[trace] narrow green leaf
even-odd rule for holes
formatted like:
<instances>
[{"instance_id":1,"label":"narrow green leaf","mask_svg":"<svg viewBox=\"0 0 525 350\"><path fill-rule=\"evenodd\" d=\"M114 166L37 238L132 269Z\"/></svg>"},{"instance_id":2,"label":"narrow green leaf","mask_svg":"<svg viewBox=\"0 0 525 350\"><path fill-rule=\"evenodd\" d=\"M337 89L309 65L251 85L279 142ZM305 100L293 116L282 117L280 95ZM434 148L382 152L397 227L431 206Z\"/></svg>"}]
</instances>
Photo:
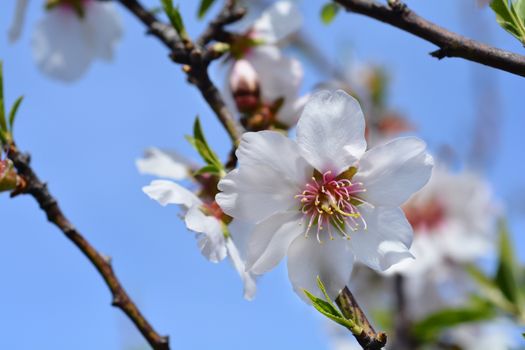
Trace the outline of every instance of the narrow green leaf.
<instances>
[{"instance_id":1,"label":"narrow green leaf","mask_svg":"<svg viewBox=\"0 0 525 350\"><path fill-rule=\"evenodd\" d=\"M327 3L322 7L321 12L321 19L323 23L327 25L331 23L334 20L340 9L339 5L335 3Z\"/></svg>"},{"instance_id":2,"label":"narrow green leaf","mask_svg":"<svg viewBox=\"0 0 525 350\"><path fill-rule=\"evenodd\" d=\"M201 0L200 5L198 11L198 18L201 19L205 16L208 11L215 1L216 0Z\"/></svg>"},{"instance_id":3,"label":"narrow green leaf","mask_svg":"<svg viewBox=\"0 0 525 350\"><path fill-rule=\"evenodd\" d=\"M20 96L14 103L10 111L9 116L9 128L11 133L12 133L15 120L18 109L20 105L23 100L23 96Z\"/></svg>"},{"instance_id":4,"label":"narrow green leaf","mask_svg":"<svg viewBox=\"0 0 525 350\"><path fill-rule=\"evenodd\" d=\"M185 28L182 17L178 8L173 6L172 0L161 0L162 5L164 10L170 21L170 22L180 37L184 39L188 37Z\"/></svg>"},{"instance_id":5,"label":"narrow green leaf","mask_svg":"<svg viewBox=\"0 0 525 350\"><path fill-rule=\"evenodd\" d=\"M222 163L217 155L211 148L207 142L205 137L201 125L200 120L197 116L194 123L193 132L193 141L189 140L199 153L205 161L208 164L216 166L220 171L224 171L224 167Z\"/></svg>"},{"instance_id":6,"label":"narrow green leaf","mask_svg":"<svg viewBox=\"0 0 525 350\"><path fill-rule=\"evenodd\" d=\"M485 306L479 305L472 307L452 309L444 309L432 314L415 324L412 329L413 334L422 342L429 342L437 338L441 332L446 329L464 323L485 320L492 318L495 314L493 309L489 305L485 304Z\"/></svg>"},{"instance_id":7,"label":"narrow green leaf","mask_svg":"<svg viewBox=\"0 0 525 350\"><path fill-rule=\"evenodd\" d=\"M346 319L331 303L324 300L313 295L308 291L303 289L303 291L310 300L315 309L328 318L341 325L345 327L355 334L360 334L363 329L357 325L351 320Z\"/></svg>"},{"instance_id":8,"label":"narrow green leaf","mask_svg":"<svg viewBox=\"0 0 525 350\"><path fill-rule=\"evenodd\" d=\"M520 296L518 284L518 277L517 264L511 240L506 224L503 221L500 225L499 259L495 280L500 289L507 299L513 304L517 306L520 302Z\"/></svg>"},{"instance_id":9,"label":"narrow green leaf","mask_svg":"<svg viewBox=\"0 0 525 350\"><path fill-rule=\"evenodd\" d=\"M325 298L325 300L333 305L333 303L328 294L324 285L321 280L319 276L317 276L317 283L319 288L323 294Z\"/></svg>"}]
</instances>

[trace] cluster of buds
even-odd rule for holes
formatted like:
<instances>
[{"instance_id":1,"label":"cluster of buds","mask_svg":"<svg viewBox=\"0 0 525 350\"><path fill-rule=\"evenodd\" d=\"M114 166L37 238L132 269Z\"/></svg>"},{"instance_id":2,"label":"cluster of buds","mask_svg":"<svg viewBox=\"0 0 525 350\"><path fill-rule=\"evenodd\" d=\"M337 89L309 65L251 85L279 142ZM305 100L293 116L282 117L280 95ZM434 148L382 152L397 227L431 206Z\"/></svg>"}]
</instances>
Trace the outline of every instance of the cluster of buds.
<instances>
[{"instance_id":1,"label":"cluster of buds","mask_svg":"<svg viewBox=\"0 0 525 350\"><path fill-rule=\"evenodd\" d=\"M238 59L234 64L229 79L229 85L237 110L242 113L241 122L245 129L251 131L256 131L265 130L276 124L275 116L283 103L283 99L278 99L271 104L264 103L261 92L260 85L260 80L258 74L251 63L245 59Z\"/></svg>"},{"instance_id":2,"label":"cluster of buds","mask_svg":"<svg viewBox=\"0 0 525 350\"><path fill-rule=\"evenodd\" d=\"M12 191L18 188L21 184L21 179L18 175L11 160L7 159L3 160L0 160L0 192L8 191Z\"/></svg>"},{"instance_id":3,"label":"cluster of buds","mask_svg":"<svg viewBox=\"0 0 525 350\"><path fill-rule=\"evenodd\" d=\"M250 114L256 111L260 104L261 96L259 78L257 73L250 62L245 59L239 59L234 64L229 79L229 83L237 109L242 113Z\"/></svg>"}]
</instances>

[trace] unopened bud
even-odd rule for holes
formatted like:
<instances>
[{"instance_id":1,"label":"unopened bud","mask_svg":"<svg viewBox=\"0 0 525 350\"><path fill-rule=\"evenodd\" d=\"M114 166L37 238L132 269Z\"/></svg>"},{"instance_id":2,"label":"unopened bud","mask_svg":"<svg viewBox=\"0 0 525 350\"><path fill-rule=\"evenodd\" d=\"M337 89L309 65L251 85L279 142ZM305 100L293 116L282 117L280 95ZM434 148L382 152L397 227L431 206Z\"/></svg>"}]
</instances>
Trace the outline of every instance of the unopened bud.
<instances>
[{"instance_id":1,"label":"unopened bud","mask_svg":"<svg viewBox=\"0 0 525 350\"><path fill-rule=\"evenodd\" d=\"M16 190L18 183L18 177L13 165L12 161L8 159L4 160L0 160L0 192Z\"/></svg>"},{"instance_id":2,"label":"unopened bud","mask_svg":"<svg viewBox=\"0 0 525 350\"><path fill-rule=\"evenodd\" d=\"M259 81L257 73L251 64L246 59L240 59L235 62L230 75L229 84L237 107L240 112L245 113L253 112L259 106L260 98L260 94Z\"/></svg>"}]
</instances>

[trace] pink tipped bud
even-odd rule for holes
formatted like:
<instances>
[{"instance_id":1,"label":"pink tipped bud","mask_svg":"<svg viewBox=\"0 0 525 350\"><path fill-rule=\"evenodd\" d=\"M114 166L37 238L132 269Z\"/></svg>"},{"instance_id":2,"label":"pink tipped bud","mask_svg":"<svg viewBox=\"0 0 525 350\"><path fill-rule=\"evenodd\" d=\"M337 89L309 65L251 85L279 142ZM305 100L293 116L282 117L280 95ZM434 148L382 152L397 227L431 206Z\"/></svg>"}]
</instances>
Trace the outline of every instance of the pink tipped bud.
<instances>
[{"instance_id":1,"label":"pink tipped bud","mask_svg":"<svg viewBox=\"0 0 525 350\"><path fill-rule=\"evenodd\" d=\"M231 90L237 107L240 112L245 113L254 111L259 105L260 96L259 81L257 73L251 64L246 59L240 59L235 62L231 72L229 81Z\"/></svg>"},{"instance_id":2,"label":"pink tipped bud","mask_svg":"<svg viewBox=\"0 0 525 350\"><path fill-rule=\"evenodd\" d=\"M12 162L8 159L4 160L0 160L0 192L7 191L11 191L16 189L18 184L18 177Z\"/></svg>"}]
</instances>

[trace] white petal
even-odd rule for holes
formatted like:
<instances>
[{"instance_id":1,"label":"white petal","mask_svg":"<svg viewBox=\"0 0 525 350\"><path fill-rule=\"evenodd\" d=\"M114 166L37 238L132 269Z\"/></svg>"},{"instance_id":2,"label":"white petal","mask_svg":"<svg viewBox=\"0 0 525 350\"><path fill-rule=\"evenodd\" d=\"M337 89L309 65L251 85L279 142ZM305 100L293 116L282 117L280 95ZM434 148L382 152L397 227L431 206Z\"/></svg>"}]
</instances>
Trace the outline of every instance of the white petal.
<instances>
[{"instance_id":1,"label":"white petal","mask_svg":"<svg viewBox=\"0 0 525 350\"><path fill-rule=\"evenodd\" d=\"M297 128L297 141L306 160L319 171L323 173L330 170L336 175L347 169L359 159L366 149L366 141L364 137L364 130L365 126L364 117L358 102L341 89L333 93L322 91L315 93L307 103L299 120Z\"/></svg>"},{"instance_id":2,"label":"white petal","mask_svg":"<svg viewBox=\"0 0 525 350\"><path fill-rule=\"evenodd\" d=\"M247 256L248 243L252 233L253 233L254 224L249 223L245 221L234 219L228 226L229 231L233 241L235 245L242 260L246 260Z\"/></svg>"},{"instance_id":3,"label":"white petal","mask_svg":"<svg viewBox=\"0 0 525 350\"><path fill-rule=\"evenodd\" d=\"M327 290L328 295L334 300L339 293L349 281L353 266L354 261L354 257L347 244L343 239L327 240L321 244L312 236L306 238L302 234L293 241L288 251L288 275L295 291L305 302L311 302L305 295L303 290L307 290L311 293L319 297L324 298L317 285L317 275L321 279Z\"/></svg>"},{"instance_id":4,"label":"white petal","mask_svg":"<svg viewBox=\"0 0 525 350\"><path fill-rule=\"evenodd\" d=\"M275 44L296 32L300 29L302 22L302 16L298 8L291 1L278 1L262 13L261 17L257 19L252 28L254 37L264 40L265 43L270 44Z\"/></svg>"},{"instance_id":5,"label":"white petal","mask_svg":"<svg viewBox=\"0 0 525 350\"><path fill-rule=\"evenodd\" d=\"M426 151L426 143L415 137L397 138L385 144L375 147L366 152L360 160L358 172L354 177L354 181L363 183L366 190L362 197L374 205L379 206L400 206L414 193L426 184L431 175L433 164L433 159Z\"/></svg>"},{"instance_id":6,"label":"white petal","mask_svg":"<svg viewBox=\"0 0 525 350\"><path fill-rule=\"evenodd\" d=\"M16 4L14 17L8 33L9 41L12 43L18 40L22 31L25 19L27 8L28 0L17 0Z\"/></svg>"},{"instance_id":7,"label":"white petal","mask_svg":"<svg viewBox=\"0 0 525 350\"><path fill-rule=\"evenodd\" d=\"M308 100L310 99L310 95L305 95L290 101L292 103L285 101L285 103L279 111L277 117L278 121L290 127L294 127L297 123L302 112Z\"/></svg>"},{"instance_id":8,"label":"white petal","mask_svg":"<svg viewBox=\"0 0 525 350\"><path fill-rule=\"evenodd\" d=\"M86 13L85 17L86 35L85 39L88 45L92 47L96 56L104 60L108 61L112 59L116 44L122 38L122 24L113 3L103 3L95 1L92 1L85 4Z\"/></svg>"},{"instance_id":9,"label":"white petal","mask_svg":"<svg viewBox=\"0 0 525 350\"><path fill-rule=\"evenodd\" d=\"M196 205L201 205L202 201L193 193L180 185L171 181L165 180L154 180L147 186L143 187L143 191L151 198L159 202L162 206L166 206L168 204L177 204L185 206L186 208L190 208Z\"/></svg>"},{"instance_id":10,"label":"white petal","mask_svg":"<svg viewBox=\"0 0 525 350\"><path fill-rule=\"evenodd\" d=\"M74 81L82 76L87 70L95 54L91 46L87 45L84 39L85 35L85 27L77 15L73 10L65 9L59 7L52 10L47 11L45 16L36 26L32 40L32 46L33 56L39 69L45 74L53 78L68 82Z\"/></svg>"},{"instance_id":11,"label":"white petal","mask_svg":"<svg viewBox=\"0 0 525 350\"><path fill-rule=\"evenodd\" d=\"M259 79L262 97L263 101L268 104L273 104L278 98L284 98L284 104L280 111L276 115L278 120L285 123L290 122L281 118L281 114L295 104L298 98L298 93L304 74L300 61L286 56L277 48L273 46L260 46L251 51L247 58L257 73ZM296 113L294 122L286 125L293 126L300 115Z\"/></svg>"},{"instance_id":12,"label":"white petal","mask_svg":"<svg viewBox=\"0 0 525 350\"><path fill-rule=\"evenodd\" d=\"M216 263L224 259L227 254L226 244L219 220L214 217L205 215L200 209L198 205L191 207L185 216L185 222L188 229L200 234L198 238L198 245L203 255L212 262Z\"/></svg>"},{"instance_id":13,"label":"white petal","mask_svg":"<svg viewBox=\"0 0 525 350\"><path fill-rule=\"evenodd\" d=\"M300 203L295 197L302 189L303 185L312 174L312 169L300 155L296 143L279 133L270 131L243 134L240 145L236 153L239 161L239 168L231 172L219 182L218 187L222 192L216 196L217 202L228 215L238 219L258 222L279 211L285 211L293 207L298 207Z\"/></svg>"},{"instance_id":14,"label":"white petal","mask_svg":"<svg viewBox=\"0 0 525 350\"><path fill-rule=\"evenodd\" d=\"M190 166L189 162L184 162L181 157L173 153L169 153L156 148L150 148L145 151L145 157L136 161L136 165L140 173L170 178L177 180L181 180L187 178L190 170Z\"/></svg>"},{"instance_id":15,"label":"white petal","mask_svg":"<svg viewBox=\"0 0 525 350\"><path fill-rule=\"evenodd\" d=\"M285 255L292 241L298 236L305 232L305 228L302 224L301 214L295 210L290 212L284 212L276 214L261 222L256 225L248 243L247 258L247 267L253 274L263 274L276 266Z\"/></svg>"},{"instance_id":16,"label":"white petal","mask_svg":"<svg viewBox=\"0 0 525 350\"><path fill-rule=\"evenodd\" d=\"M251 273L246 271L244 262L241 258L239 253L235 245L229 238L226 242L227 251L230 258L234 267L240 276L243 282L244 288L244 298L248 300L253 300L256 292L256 281L255 277Z\"/></svg>"},{"instance_id":17,"label":"white petal","mask_svg":"<svg viewBox=\"0 0 525 350\"><path fill-rule=\"evenodd\" d=\"M413 233L412 228L401 209L384 207L369 208L363 205L359 208L362 215L368 226L367 230L361 230L354 232L348 232L351 237L349 244L357 260L376 270L383 271L400 262L403 260L413 258L412 254L409 251L412 241Z\"/></svg>"}]
</instances>

